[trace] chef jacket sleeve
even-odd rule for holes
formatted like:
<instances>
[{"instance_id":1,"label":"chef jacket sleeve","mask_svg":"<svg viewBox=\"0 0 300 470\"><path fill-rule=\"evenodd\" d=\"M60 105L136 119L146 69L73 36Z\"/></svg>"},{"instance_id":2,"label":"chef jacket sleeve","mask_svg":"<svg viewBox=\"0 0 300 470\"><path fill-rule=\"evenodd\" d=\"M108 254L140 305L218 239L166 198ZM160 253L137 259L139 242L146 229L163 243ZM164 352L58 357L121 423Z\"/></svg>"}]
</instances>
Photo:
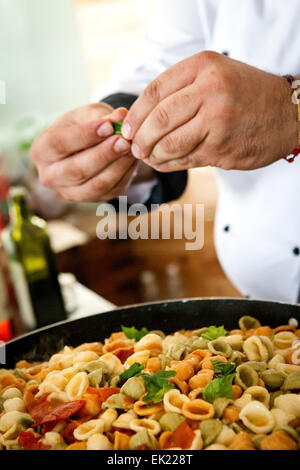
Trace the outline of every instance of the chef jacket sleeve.
<instances>
[{"instance_id":1,"label":"chef jacket sleeve","mask_svg":"<svg viewBox=\"0 0 300 470\"><path fill-rule=\"evenodd\" d=\"M137 56L133 59L123 59L116 66L109 83L100 88L94 96L94 100L108 103L115 108L120 107L130 108L139 95L153 79L165 70L176 63L206 48L200 20L197 0L189 0L189 8L183 0L166 0L156 2L152 17L149 22ZM132 184L128 192L129 203L138 202L145 203L148 207L152 204L158 204L178 199L185 189L187 182L187 171L167 173L155 172L156 178L147 185L143 183Z\"/></svg>"},{"instance_id":2,"label":"chef jacket sleeve","mask_svg":"<svg viewBox=\"0 0 300 470\"><path fill-rule=\"evenodd\" d=\"M113 99L110 95L118 94L115 104L124 103L130 108L134 96L140 95L149 83L165 70L176 63L205 49L205 23L200 13L198 0L191 0L187 2L183 0L158 0L155 4L140 45L137 55L132 58L122 58L116 65L109 82L100 88L93 96L93 101L98 102L109 96L111 101ZM125 93L132 96L127 99L123 94Z\"/></svg>"}]
</instances>

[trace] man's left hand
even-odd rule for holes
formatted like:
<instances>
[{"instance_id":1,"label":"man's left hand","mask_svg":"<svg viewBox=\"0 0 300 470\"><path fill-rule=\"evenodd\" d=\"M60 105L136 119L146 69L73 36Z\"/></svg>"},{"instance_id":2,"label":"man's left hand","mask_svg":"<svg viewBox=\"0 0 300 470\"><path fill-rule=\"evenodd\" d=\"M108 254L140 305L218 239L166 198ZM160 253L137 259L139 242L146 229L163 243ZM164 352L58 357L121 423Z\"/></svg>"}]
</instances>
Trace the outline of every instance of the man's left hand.
<instances>
[{"instance_id":1,"label":"man's left hand","mask_svg":"<svg viewBox=\"0 0 300 470\"><path fill-rule=\"evenodd\" d=\"M125 120L122 131L124 137L133 141L131 149L133 155L158 171L167 172L206 166L213 166L229 170L252 170L266 166L292 153L298 142L299 126L297 119L297 110L291 99L291 89L289 83L283 78L266 72L211 51L206 51L195 55L171 67L155 79L145 90L131 108Z\"/></svg>"}]
</instances>

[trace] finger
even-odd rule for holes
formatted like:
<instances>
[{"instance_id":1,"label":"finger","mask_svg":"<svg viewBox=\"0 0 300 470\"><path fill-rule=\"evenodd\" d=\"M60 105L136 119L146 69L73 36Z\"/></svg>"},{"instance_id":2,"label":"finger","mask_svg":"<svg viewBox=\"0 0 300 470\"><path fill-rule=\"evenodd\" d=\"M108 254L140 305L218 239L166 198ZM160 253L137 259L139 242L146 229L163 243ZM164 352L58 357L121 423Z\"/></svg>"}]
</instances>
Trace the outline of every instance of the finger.
<instances>
[{"instance_id":1,"label":"finger","mask_svg":"<svg viewBox=\"0 0 300 470\"><path fill-rule=\"evenodd\" d=\"M164 72L151 82L130 109L122 127L122 131L123 137L129 140L133 139L137 131L151 111L163 100L168 96L193 83L196 76L197 67L195 65L197 60L197 56L193 56L173 66Z\"/></svg>"},{"instance_id":2,"label":"finger","mask_svg":"<svg viewBox=\"0 0 300 470\"><path fill-rule=\"evenodd\" d=\"M193 151L179 158L175 159L171 159L162 163L151 164L152 168L159 172L172 172L186 170L194 168L204 167L209 166L216 166L216 160L211 158L207 156L208 153L206 149L205 144L209 136L209 131L203 140L195 147ZM150 165L150 162L147 163Z\"/></svg>"},{"instance_id":3,"label":"finger","mask_svg":"<svg viewBox=\"0 0 300 470\"><path fill-rule=\"evenodd\" d=\"M133 155L139 159L147 158L151 153L154 147L163 137L168 135L175 129L193 119L198 112L200 107L198 92L193 86L189 86L168 97L159 104L150 114L139 129L134 139L131 150Z\"/></svg>"},{"instance_id":4,"label":"finger","mask_svg":"<svg viewBox=\"0 0 300 470\"><path fill-rule=\"evenodd\" d=\"M61 188L57 191L62 198L73 201L98 202L103 201L103 196L110 193L121 181L125 174L132 170L133 172L136 165L136 160L134 160L129 156L122 156L106 168L99 174L82 185L78 185L66 188Z\"/></svg>"},{"instance_id":5,"label":"finger","mask_svg":"<svg viewBox=\"0 0 300 470\"><path fill-rule=\"evenodd\" d=\"M118 108L108 115L103 118L104 123L97 129L97 133L99 137L104 138L106 138L111 135L114 134L114 128L112 124L112 123L124 120L128 112L128 110L124 108Z\"/></svg>"},{"instance_id":6,"label":"finger","mask_svg":"<svg viewBox=\"0 0 300 470\"><path fill-rule=\"evenodd\" d=\"M51 188L70 187L77 185L81 185L98 174L122 155L129 154L130 150L130 145L128 141L116 135L114 135L95 146L59 161L39 171L39 178L44 185Z\"/></svg>"},{"instance_id":7,"label":"finger","mask_svg":"<svg viewBox=\"0 0 300 470\"><path fill-rule=\"evenodd\" d=\"M205 157L199 158L199 154L197 160L190 157L192 155L188 155L175 160L171 160L167 162L157 165L152 165L152 168L159 172L167 173L181 171L196 168L211 166Z\"/></svg>"},{"instance_id":8,"label":"finger","mask_svg":"<svg viewBox=\"0 0 300 470\"><path fill-rule=\"evenodd\" d=\"M117 184L114 188L111 189L109 193L103 195L102 197L102 201L108 201L112 199L116 198L123 194L131 183L134 178L138 164L138 162L134 161L132 167L130 167L123 177Z\"/></svg>"},{"instance_id":9,"label":"finger","mask_svg":"<svg viewBox=\"0 0 300 470\"><path fill-rule=\"evenodd\" d=\"M105 103L93 103L87 105L78 107L67 112L58 117L53 123L52 126L58 126L60 127L69 124L79 123L86 122L99 121L105 116L113 112L113 108L109 105Z\"/></svg>"},{"instance_id":10,"label":"finger","mask_svg":"<svg viewBox=\"0 0 300 470\"><path fill-rule=\"evenodd\" d=\"M155 165L159 165L168 161L175 160L190 154L206 139L208 132L207 125L203 122L203 118L200 111L194 118L165 136L156 144L148 158L142 161L147 164L152 166Z\"/></svg>"},{"instance_id":11,"label":"finger","mask_svg":"<svg viewBox=\"0 0 300 470\"><path fill-rule=\"evenodd\" d=\"M127 109L122 107L123 108L117 108L109 115L105 117L113 122L122 121L127 117L128 111Z\"/></svg>"},{"instance_id":12,"label":"finger","mask_svg":"<svg viewBox=\"0 0 300 470\"><path fill-rule=\"evenodd\" d=\"M113 127L103 119L100 121L96 121L80 124L77 123L59 127L54 126L49 128L40 135L35 141L31 149L32 156L37 163L42 164L48 164L64 158L70 155L91 147L97 144L110 135L113 134ZM100 136L97 132L102 123L107 128Z\"/></svg>"}]
</instances>

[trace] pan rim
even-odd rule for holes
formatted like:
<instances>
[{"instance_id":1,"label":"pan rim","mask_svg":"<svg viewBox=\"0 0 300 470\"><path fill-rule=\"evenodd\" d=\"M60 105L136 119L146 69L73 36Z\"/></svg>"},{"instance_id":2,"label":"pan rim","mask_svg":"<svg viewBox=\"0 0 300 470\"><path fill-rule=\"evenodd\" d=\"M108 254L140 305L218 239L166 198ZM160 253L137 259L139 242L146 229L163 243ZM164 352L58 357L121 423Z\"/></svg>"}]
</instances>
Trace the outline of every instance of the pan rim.
<instances>
[{"instance_id":1,"label":"pan rim","mask_svg":"<svg viewBox=\"0 0 300 470\"><path fill-rule=\"evenodd\" d=\"M91 318L114 312L121 311L144 307L149 307L155 305L163 305L186 303L193 301L231 301L245 303L252 303L267 304L280 305L299 309L299 316L300 314L300 305L296 304L291 304L282 301L278 301L254 299L250 299L230 297L191 297L180 299L167 299L140 303L117 307L108 311L101 312L73 319L68 319L58 322L52 323L48 325L23 334L5 343L6 346L14 345L18 341L25 339L33 335L35 335L59 326L66 326L69 324L79 322L85 318Z\"/></svg>"}]
</instances>

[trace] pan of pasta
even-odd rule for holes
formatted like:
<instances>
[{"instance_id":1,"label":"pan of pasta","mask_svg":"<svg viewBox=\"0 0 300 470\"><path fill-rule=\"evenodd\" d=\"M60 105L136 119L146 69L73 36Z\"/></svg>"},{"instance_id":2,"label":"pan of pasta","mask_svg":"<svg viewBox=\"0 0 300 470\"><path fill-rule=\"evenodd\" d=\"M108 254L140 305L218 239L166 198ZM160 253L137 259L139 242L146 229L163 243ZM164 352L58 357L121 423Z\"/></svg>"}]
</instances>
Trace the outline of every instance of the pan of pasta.
<instances>
[{"instance_id":1,"label":"pan of pasta","mask_svg":"<svg viewBox=\"0 0 300 470\"><path fill-rule=\"evenodd\" d=\"M300 311L300 307L279 303L231 299L189 299L124 307L110 312L56 324L23 336L5 345L6 363L0 371L0 450L231 450L300 450Z\"/></svg>"}]
</instances>

